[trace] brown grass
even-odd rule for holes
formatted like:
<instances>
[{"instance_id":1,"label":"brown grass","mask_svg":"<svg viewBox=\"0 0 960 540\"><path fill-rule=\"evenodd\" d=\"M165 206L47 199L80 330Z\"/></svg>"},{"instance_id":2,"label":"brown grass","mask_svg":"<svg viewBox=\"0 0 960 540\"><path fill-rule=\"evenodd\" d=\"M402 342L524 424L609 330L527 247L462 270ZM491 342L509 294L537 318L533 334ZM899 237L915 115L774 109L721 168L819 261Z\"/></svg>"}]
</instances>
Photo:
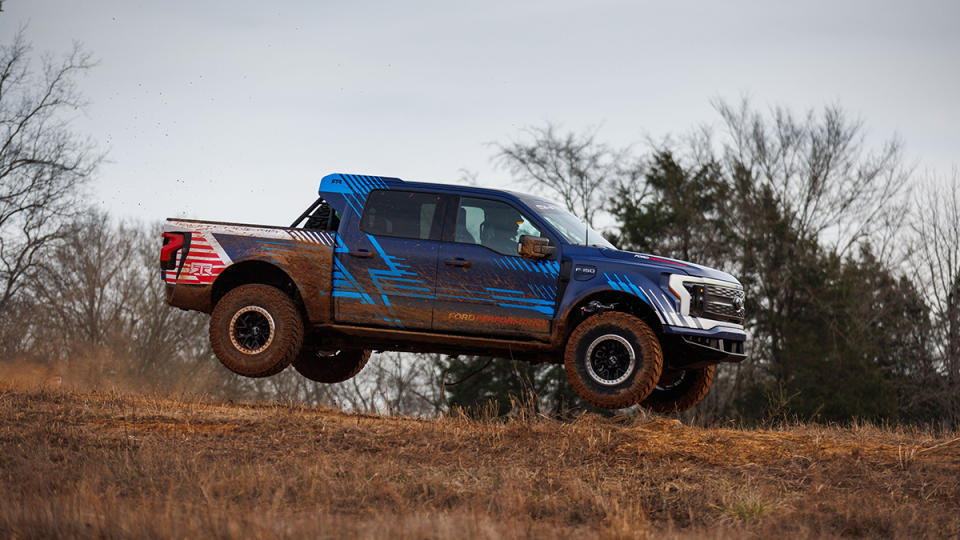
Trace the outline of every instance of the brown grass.
<instances>
[{"instance_id":1,"label":"brown grass","mask_svg":"<svg viewBox=\"0 0 960 540\"><path fill-rule=\"evenodd\" d=\"M610 420L587 414L567 424L527 414L506 422L471 420L461 416L427 420L347 414L334 410L273 403L242 404L44 388L0 387L0 536L9 537L388 537L412 538L625 537L945 537L960 532L960 441L957 434L859 427L798 426L777 430L700 429L654 415Z\"/></svg>"}]
</instances>

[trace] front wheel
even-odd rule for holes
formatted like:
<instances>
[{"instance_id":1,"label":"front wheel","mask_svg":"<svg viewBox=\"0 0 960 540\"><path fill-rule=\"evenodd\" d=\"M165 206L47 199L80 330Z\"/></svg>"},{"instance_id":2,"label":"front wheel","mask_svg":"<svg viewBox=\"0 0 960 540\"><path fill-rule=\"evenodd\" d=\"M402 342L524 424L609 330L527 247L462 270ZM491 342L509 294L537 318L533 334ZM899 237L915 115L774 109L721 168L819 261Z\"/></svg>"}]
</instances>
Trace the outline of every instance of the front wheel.
<instances>
[{"instance_id":1,"label":"front wheel","mask_svg":"<svg viewBox=\"0 0 960 540\"><path fill-rule=\"evenodd\" d=\"M656 335L646 322L630 314L615 312L609 312L587 318L572 333L567 343L564 360L567 376L575 391L585 400L601 408L612 409L626 408L644 400L653 390L662 370L662 351Z\"/></svg>"},{"instance_id":2,"label":"front wheel","mask_svg":"<svg viewBox=\"0 0 960 540\"><path fill-rule=\"evenodd\" d=\"M684 411L699 403L707 394L711 386L716 366L711 365L703 368L680 370L665 370L653 391L641 404L644 408L661 413L676 413Z\"/></svg>"},{"instance_id":3,"label":"front wheel","mask_svg":"<svg viewBox=\"0 0 960 540\"><path fill-rule=\"evenodd\" d=\"M302 319L296 305L288 295L273 286L259 284L247 284L234 288L218 301L211 314L209 333L213 351L222 364L235 373L249 377L265 377L281 372L295 358L302 344L304 331Z\"/></svg>"}]
</instances>

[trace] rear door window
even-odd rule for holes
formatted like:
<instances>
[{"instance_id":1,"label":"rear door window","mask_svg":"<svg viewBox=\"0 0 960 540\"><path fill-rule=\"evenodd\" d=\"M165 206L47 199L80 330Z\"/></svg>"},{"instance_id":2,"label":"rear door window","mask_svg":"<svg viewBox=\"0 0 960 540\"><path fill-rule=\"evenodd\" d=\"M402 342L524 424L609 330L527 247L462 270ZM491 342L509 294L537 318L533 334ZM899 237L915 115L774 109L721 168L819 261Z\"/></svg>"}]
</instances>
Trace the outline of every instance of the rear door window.
<instances>
[{"instance_id":1,"label":"rear door window","mask_svg":"<svg viewBox=\"0 0 960 540\"><path fill-rule=\"evenodd\" d=\"M390 190L377 190L369 193L361 219L360 228L364 232L375 235L426 240L439 240L441 227L440 196L436 194Z\"/></svg>"}]
</instances>

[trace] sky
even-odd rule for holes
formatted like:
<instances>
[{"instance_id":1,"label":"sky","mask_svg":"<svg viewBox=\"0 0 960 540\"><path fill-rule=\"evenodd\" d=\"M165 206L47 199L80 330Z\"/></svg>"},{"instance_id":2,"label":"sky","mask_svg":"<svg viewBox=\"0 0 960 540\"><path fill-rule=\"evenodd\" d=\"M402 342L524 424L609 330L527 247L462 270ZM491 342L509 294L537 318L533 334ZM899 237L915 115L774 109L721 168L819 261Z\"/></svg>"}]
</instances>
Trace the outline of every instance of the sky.
<instances>
[{"instance_id":1,"label":"sky","mask_svg":"<svg viewBox=\"0 0 960 540\"><path fill-rule=\"evenodd\" d=\"M480 186L512 187L510 175L491 161L494 143L522 138L522 128L551 122L571 131L596 130L598 140L620 147L687 132L702 124L719 126L711 100L748 98L761 109L781 104L798 112L835 104L864 121L871 146L896 135L904 142L908 160L926 173L945 175L960 163L960 1L811 1L787 3L763 1L421 2L260 1L2 0L0 42L7 44L22 25L36 53L63 54L79 41L99 62L77 82L90 104L70 120L75 130L92 138L107 155L92 184L93 199L116 216L149 221L177 217L287 225L315 198L320 177L333 172L383 175L418 181L455 182L463 169L477 173Z\"/></svg>"}]
</instances>

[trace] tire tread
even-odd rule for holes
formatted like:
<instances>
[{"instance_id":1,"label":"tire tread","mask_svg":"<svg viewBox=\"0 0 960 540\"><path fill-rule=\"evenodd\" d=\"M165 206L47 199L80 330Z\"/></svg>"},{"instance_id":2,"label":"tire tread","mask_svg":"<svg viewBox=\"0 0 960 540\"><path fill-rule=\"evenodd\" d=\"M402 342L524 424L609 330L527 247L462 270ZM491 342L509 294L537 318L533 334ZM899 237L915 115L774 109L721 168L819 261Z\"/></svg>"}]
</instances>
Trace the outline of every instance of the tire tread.
<instances>
[{"instance_id":1,"label":"tire tread","mask_svg":"<svg viewBox=\"0 0 960 540\"><path fill-rule=\"evenodd\" d=\"M229 370L244 376L256 378L271 376L284 370L296 357L302 345L304 330L303 320L297 306L289 296L275 287L263 284L247 284L236 287L223 296L212 311L209 328L210 341L215 355ZM272 361L264 362L268 367L244 366L242 362L235 361L234 354L240 354L232 344L229 334L229 320L237 309L232 306L264 305L273 316L276 332L274 339L279 341L260 354L268 353Z\"/></svg>"},{"instance_id":2,"label":"tire tread","mask_svg":"<svg viewBox=\"0 0 960 540\"><path fill-rule=\"evenodd\" d=\"M316 382L331 384L343 382L357 375L367 363L371 354L371 350L359 349L352 349L348 350L341 350L334 356L328 358L326 363L317 359L313 351L307 350L301 351L293 362L294 368L305 377Z\"/></svg>"},{"instance_id":3,"label":"tire tread","mask_svg":"<svg viewBox=\"0 0 960 540\"><path fill-rule=\"evenodd\" d=\"M620 409L632 406L646 398L654 389L662 367L662 349L655 333L645 321L630 314L621 312L607 312L587 318L575 328L568 340L564 356L564 364L567 377L577 394L595 406L608 409ZM577 347L584 334L604 323L630 329L641 341L641 348L652 353L644 356L643 372L637 375L640 380L626 391L615 396L599 394L590 389L577 371Z\"/></svg>"},{"instance_id":4,"label":"tire tread","mask_svg":"<svg viewBox=\"0 0 960 540\"><path fill-rule=\"evenodd\" d=\"M693 383L677 395L673 395L666 391L654 390L640 405L647 409L659 413L678 413L690 409L702 400L709 392L715 373L715 364L705 367L687 371L695 373Z\"/></svg>"}]
</instances>

